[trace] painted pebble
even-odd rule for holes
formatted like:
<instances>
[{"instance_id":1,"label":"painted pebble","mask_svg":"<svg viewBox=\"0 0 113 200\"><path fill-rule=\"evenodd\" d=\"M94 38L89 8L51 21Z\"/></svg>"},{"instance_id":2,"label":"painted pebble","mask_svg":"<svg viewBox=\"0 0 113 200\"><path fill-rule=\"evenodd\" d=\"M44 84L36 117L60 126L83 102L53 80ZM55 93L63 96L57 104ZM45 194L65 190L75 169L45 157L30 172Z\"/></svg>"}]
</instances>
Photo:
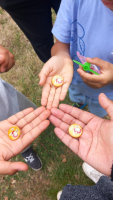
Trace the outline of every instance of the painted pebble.
<instances>
[{"instance_id":1,"label":"painted pebble","mask_svg":"<svg viewBox=\"0 0 113 200\"><path fill-rule=\"evenodd\" d=\"M72 124L69 128L69 133L72 137L77 138L81 136L82 134L82 129L79 125L75 124Z\"/></svg>"},{"instance_id":2,"label":"painted pebble","mask_svg":"<svg viewBox=\"0 0 113 200\"><path fill-rule=\"evenodd\" d=\"M52 79L52 83L55 87L59 87L63 85L64 81L62 76L58 75L55 75Z\"/></svg>"},{"instance_id":3,"label":"painted pebble","mask_svg":"<svg viewBox=\"0 0 113 200\"><path fill-rule=\"evenodd\" d=\"M11 140L15 140L19 138L20 136L20 129L18 127L14 126L12 127L8 130L8 136Z\"/></svg>"}]
</instances>

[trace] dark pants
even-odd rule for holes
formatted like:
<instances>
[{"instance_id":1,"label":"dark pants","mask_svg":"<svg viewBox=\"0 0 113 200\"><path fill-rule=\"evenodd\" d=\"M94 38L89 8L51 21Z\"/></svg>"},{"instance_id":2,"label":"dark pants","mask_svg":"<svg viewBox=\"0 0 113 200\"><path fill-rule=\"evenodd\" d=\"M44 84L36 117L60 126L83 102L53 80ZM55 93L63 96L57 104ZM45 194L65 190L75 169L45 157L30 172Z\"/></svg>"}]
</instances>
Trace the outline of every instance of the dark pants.
<instances>
[{"instance_id":1,"label":"dark pants","mask_svg":"<svg viewBox=\"0 0 113 200\"><path fill-rule=\"evenodd\" d=\"M53 8L57 14L61 0L0 0L0 5L3 9L7 11L13 19L18 25L27 37L31 43L33 47L40 59L44 62L46 62L51 56L50 52L53 45L53 37L51 32L52 26L51 8Z\"/></svg>"}]
</instances>

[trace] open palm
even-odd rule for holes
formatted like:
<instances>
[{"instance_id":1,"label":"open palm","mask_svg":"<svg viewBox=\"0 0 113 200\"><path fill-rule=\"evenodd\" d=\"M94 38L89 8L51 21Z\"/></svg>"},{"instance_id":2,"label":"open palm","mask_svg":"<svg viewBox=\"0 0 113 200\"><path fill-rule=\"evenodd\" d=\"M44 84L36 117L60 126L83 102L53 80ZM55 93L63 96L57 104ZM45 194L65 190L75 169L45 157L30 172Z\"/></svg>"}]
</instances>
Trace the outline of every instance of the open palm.
<instances>
[{"instance_id":1,"label":"open palm","mask_svg":"<svg viewBox=\"0 0 113 200\"><path fill-rule=\"evenodd\" d=\"M19 162L13 162L7 161L11 158L15 156L20 153L32 142L39 136L39 134L47 128L49 124L49 120L45 120L49 117L50 113L50 112L43 107L40 107L34 111L33 108L29 108L16 114L12 116L6 120L0 122L0 174L10 174L10 175L15 173L18 171L24 171L28 169L27 165L25 163ZM21 131L21 135L20 136L17 140L13 141L9 139L8 134L8 130L13 126L17 126L19 127Z\"/></svg>"},{"instance_id":2,"label":"open palm","mask_svg":"<svg viewBox=\"0 0 113 200\"><path fill-rule=\"evenodd\" d=\"M51 109L53 107L58 107L59 101L63 101L64 100L70 84L72 80L73 74L73 65L71 59L67 62L64 62L64 58L63 60L62 56L53 56L43 67L39 75L40 79L40 85L43 85L42 97L41 101L41 105L43 106L47 106L47 109ZM64 84L60 87L57 88L52 85L52 82L51 82L54 75L60 75L62 76L64 80Z\"/></svg>"},{"instance_id":3,"label":"open palm","mask_svg":"<svg viewBox=\"0 0 113 200\"><path fill-rule=\"evenodd\" d=\"M105 120L85 111L66 105L63 104L59 106L60 110L56 109L55 108L51 110L52 115L50 117L50 121L56 126L55 131L56 134L60 139L65 144L76 154L83 160L96 169L102 173L106 175L110 175L111 173L111 169L113 158L113 102L106 98L105 94L101 94L100 97L100 102L102 106L102 107L106 109L111 118L111 120ZM78 139L73 138L68 134L68 130L69 126L74 123L79 124L83 129L83 133L81 137Z\"/></svg>"}]
</instances>

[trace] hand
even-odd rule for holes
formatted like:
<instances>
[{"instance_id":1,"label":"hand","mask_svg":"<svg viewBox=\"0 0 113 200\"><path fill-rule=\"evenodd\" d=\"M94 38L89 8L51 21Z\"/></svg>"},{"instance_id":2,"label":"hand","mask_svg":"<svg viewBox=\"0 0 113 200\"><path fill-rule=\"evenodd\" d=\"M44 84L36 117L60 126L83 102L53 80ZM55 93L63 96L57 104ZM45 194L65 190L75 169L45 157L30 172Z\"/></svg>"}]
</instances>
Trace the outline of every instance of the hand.
<instances>
[{"instance_id":1,"label":"hand","mask_svg":"<svg viewBox=\"0 0 113 200\"><path fill-rule=\"evenodd\" d=\"M110 175L111 173L111 169L113 162L113 102L107 98L103 93L99 97L99 101L101 105L107 112L111 118L111 120L106 120L98 117L88 112L75 108L74 107L62 104L59 106L59 110L55 108L51 109L52 114L49 118L52 124L54 124L56 127L54 131L61 141L66 145L76 154L83 160L97 170L106 175ZM68 129L70 125L75 123L79 125L83 128L83 133L80 138L76 139L71 137L68 133Z\"/></svg>"},{"instance_id":2,"label":"hand","mask_svg":"<svg viewBox=\"0 0 113 200\"><path fill-rule=\"evenodd\" d=\"M0 72L3 73L8 71L13 67L15 63L13 54L11 53L5 48L0 45Z\"/></svg>"},{"instance_id":3,"label":"hand","mask_svg":"<svg viewBox=\"0 0 113 200\"><path fill-rule=\"evenodd\" d=\"M94 64L99 67L100 67L100 71L101 73L100 75L90 74L84 71L83 71L80 67L77 71L83 80L85 84L86 83L89 87L96 89L103 87L109 84L113 84L113 64L110 63L106 61L102 60L98 58L87 58L86 61L92 64Z\"/></svg>"},{"instance_id":4,"label":"hand","mask_svg":"<svg viewBox=\"0 0 113 200\"><path fill-rule=\"evenodd\" d=\"M40 80L39 84L41 85L45 85L43 87L41 103L42 106L46 106L47 104L47 109L51 109L53 107L58 107L59 101L63 101L64 100L70 84L72 80L73 74L73 64L71 58L65 59L64 60L63 56L57 55L55 56L54 56L44 65L42 70L41 71L39 75ZM64 83L61 87L57 88L54 87L51 82L54 75L61 75L64 79Z\"/></svg>"},{"instance_id":5,"label":"hand","mask_svg":"<svg viewBox=\"0 0 113 200\"><path fill-rule=\"evenodd\" d=\"M10 159L20 153L31 143L41 134L41 132L45 130L49 125L49 120L45 120L49 117L50 113L50 112L43 107L41 107L33 111L33 108L29 108L18 113L12 116L6 120L0 122L0 174L6 174L10 175L14 174L19 171L25 171L29 168L28 167L25 163L21 162L13 162L7 161ZM8 130L13 126L17 126L19 127L21 131L21 135L20 136L17 140L13 141L9 139L8 134Z\"/></svg>"}]
</instances>

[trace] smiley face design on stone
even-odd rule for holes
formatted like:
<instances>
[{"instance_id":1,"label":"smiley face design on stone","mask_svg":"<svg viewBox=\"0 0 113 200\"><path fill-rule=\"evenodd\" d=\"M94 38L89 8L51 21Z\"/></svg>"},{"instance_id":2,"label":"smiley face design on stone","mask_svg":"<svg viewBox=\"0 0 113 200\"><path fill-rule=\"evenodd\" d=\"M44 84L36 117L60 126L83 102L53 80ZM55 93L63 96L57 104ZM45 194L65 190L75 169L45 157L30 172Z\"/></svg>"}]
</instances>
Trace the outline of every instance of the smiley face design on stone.
<instances>
[{"instance_id":1,"label":"smiley face design on stone","mask_svg":"<svg viewBox=\"0 0 113 200\"><path fill-rule=\"evenodd\" d=\"M82 134L82 129L79 125L75 124L72 124L69 128L69 133L72 137L77 138L81 136Z\"/></svg>"},{"instance_id":2,"label":"smiley face design on stone","mask_svg":"<svg viewBox=\"0 0 113 200\"><path fill-rule=\"evenodd\" d=\"M52 79L52 85L56 86L54 87L59 87L63 85L64 81L62 76L58 75L55 75Z\"/></svg>"},{"instance_id":3,"label":"smiley face design on stone","mask_svg":"<svg viewBox=\"0 0 113 200\"><path fill-rule=\"evenodd\" d=\"M19 138L20 136L20 129L18 127L14 126L10 128L8 132L8 136L11 140L15 140Z\"/></svg>"}]
</instances>

